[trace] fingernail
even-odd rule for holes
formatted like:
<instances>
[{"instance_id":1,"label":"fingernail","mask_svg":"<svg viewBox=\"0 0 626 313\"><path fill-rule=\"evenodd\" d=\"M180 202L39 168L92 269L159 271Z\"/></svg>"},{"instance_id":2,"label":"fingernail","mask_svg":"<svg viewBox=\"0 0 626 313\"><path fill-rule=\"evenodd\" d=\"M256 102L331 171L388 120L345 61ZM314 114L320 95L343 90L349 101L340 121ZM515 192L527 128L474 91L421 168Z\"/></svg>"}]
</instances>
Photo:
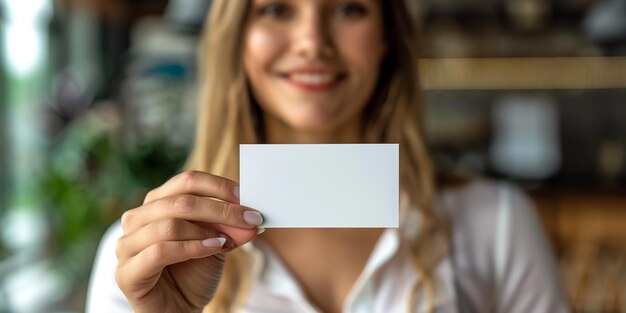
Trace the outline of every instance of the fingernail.
<instances>
[{"instance_id":1,"label":"fingernail","mask_svg":"<svg viewBox=\"0 0 626 313\"><path fill-rule=\"evenodd\" d=\"M233 191L234 194L237 199L240 199L240 187L238 186L236 186Z\"/></svg>"},{"instance_id":2,"label":"fingernail","mask_svg":"<svg viewBox=\"0 0 626 313\"><path fill-rule=\"evenodd\" d=\"M208 248L218 248L223 246L226 241L226 239L224 238L209 238L211 239L206 239L201 242L203 246L207 247Z\"/></svg>"},{"instance_id":3,"label":"fingernail","mask_svg":"<svg viewBox=\"0 0 626 313\"><path fill-rule=\"evenodd\" d=\"M260 213L256 211L244 211L243 216L244 221L248 224L251 225L257 226L262 224L263 223L263 219Z\"/></svg>"},{"instance_id":4,"label":"fingernail","mask_svg":"<svg viewBox=\"0 0 626 313\"><path fill-rule=\"evenodd\" d=\"M265 228L260 228L262 227L258 228L257 233L259 235L265 232Z\"/></svg>"}]
</instances>

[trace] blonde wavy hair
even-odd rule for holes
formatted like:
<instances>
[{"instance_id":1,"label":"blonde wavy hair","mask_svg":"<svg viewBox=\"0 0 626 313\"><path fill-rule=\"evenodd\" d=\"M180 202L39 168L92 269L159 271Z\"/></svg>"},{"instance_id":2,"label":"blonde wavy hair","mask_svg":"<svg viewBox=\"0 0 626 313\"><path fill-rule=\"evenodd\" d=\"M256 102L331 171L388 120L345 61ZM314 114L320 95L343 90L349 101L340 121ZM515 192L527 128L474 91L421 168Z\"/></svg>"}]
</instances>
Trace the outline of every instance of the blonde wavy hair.
<instances>
[{"instance_id":1,"label":"blonde wavy hair","mask_svg":"<svg viewBox=\"0 0 626 313\"><path fill-rule=\"evenodd\" d=\"M433 310L437 287L434 270L448 252L449 240L447 223L435 212L434 199L436 191L433 168L423 136L423 116L422 94L417 72L417 48L416 27L408 15L403 1L381 1L388 51L381 65L380 76L375 90L363 113L365 142L400 143L400 182L403 193L407 195L408 203L402 216L416 216L420 225L410 237L403 237L401 247L407 251L420 278L414 287L411 308L415 308L416 297L421 289L425 292L426 306L429 312ZM251 0L215 0L206 24L200 51L200 105L195 145L186 165L187 169L199 170L226 177L238 181L239 143L264 143L264 132L260 108L250 92L243 65L243 41ZM239 249L227 254L223 277L212 301L203 312L232 312L245 302L249 286L251 262L246 252ZM405 217L401 224L401 231L407 227Z\"/></svg>"}]
</instances>

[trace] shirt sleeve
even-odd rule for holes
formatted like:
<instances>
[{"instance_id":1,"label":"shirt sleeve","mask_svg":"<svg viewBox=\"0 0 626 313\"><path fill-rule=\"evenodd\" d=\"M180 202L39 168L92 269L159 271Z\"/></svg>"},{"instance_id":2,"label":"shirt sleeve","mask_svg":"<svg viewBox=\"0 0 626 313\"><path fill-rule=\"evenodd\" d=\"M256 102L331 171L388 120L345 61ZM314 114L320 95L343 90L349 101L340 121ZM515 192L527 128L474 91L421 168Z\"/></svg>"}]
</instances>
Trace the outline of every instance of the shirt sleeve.
<instances>
[{"instance_id":1,"label":"shirt sleeve","mask_svg":"<svg viewBox=\"0 0 626 313\"><path fill-rule=\"evenodd\" d=\"M496 219L496 237L494 253L495 275L496 308L495 312L518 313L532 312L537 313L565 313L570 311L560 283L559 275L551 249L546 239L543 227L537 215L534 207L526 196L518 189L508 186L502 186L500 191L499 208Z\"/></svg>"},{"instance_id":2,"label":"shirt sleeve","mask_svg":"<svg viewBox=\"0 0 626 313\"><path fill-rule=\"evenodd\" d=\"M115 248L117 240L123 235L119 221L109 228L102 238L96 256L89 284L89 288L87 294L86 309L86 313L104 313L117 312L121 313L128 312L133 312L125 297L117 285L115 278L115 272L117 265L117 258L115 254Z\"/></svg>"}]
</instances>

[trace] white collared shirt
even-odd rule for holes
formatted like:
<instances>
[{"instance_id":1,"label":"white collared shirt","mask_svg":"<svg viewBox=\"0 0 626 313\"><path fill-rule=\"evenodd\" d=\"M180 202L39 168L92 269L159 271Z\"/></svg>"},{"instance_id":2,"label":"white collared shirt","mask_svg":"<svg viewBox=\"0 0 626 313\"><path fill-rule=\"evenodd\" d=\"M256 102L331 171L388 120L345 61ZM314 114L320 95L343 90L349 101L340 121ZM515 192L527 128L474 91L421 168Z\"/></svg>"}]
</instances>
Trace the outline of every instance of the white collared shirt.
<instances>
[{"instance_id":1,"label":"white collared shirt","mask_svg":"<svg viewBox=\"0 0 626 313\"><path fill-rule=\"evenodd\" d=\"M543 229L530 202L519 190L507 185L481 181L476 181L461 188L444 192L439 198L440 204L452 225L450 253L436 269L435 274L438 284L437 296L435 300L435 312L466 313L498 312L515 313L553 313L570 312L561 288L551 251L545 239ZM420 277L412 268L410 257L400 245L402 235L398 229L387 229L381 235L364 268L345 299L343 307L343 313L386 312L424 312L425 304L423 294L412 295L412 287ZM244 313L320 312L307 298L295 278L269 246L260 241L241 247L253 256L252 283L247 302L243 309ZM114 250L117 239L123 234L118 222L110 228L103 238L95 262L88 295L86 311L90 313L132 312L123 295L116 284L114 276L117 261ZM416 308L408 309L410 297L416 297Z\"/></svg>"}]
</instances>

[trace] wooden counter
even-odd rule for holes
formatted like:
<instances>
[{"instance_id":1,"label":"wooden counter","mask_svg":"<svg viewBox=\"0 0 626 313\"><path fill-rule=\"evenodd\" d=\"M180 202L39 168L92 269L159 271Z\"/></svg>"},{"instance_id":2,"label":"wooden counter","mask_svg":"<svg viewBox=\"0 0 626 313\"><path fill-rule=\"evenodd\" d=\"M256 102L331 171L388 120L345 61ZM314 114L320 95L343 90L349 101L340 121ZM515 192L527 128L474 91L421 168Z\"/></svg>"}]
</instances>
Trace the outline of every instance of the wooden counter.
<instances>
[{"instance_id":1,"label":"wooden counter","mask_svg":"<svg viewBox=\"0 0 626 313\"><path fill-rule=\"evenodd\" d=\"M621 193L593 192L581 190L567 190L535 193L533 197L556 252L566 290L575 312L622 312L626 306L626 191Z\"/></svg>"}]
</instances>

